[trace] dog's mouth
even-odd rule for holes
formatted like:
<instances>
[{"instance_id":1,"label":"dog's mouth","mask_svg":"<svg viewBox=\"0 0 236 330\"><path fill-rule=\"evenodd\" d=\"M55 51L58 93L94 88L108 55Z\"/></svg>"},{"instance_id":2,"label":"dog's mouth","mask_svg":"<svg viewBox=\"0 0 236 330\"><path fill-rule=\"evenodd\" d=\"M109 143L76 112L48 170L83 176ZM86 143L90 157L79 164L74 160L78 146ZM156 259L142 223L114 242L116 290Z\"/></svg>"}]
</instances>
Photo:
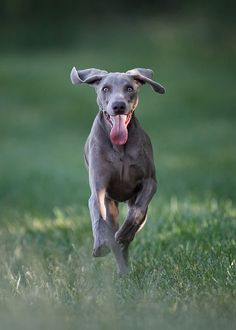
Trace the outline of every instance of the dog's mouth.
<instances>
[{"instance_id":1,"label":"dog's mouth","mask_svg":"<svg viewBox=\"0 0 236 330\"><path fill-rule=\"evenodd\" d=\"M123 145L127 142L128 136L128 131L127 127L132 117L133 111L132 109L128 114L124 115L109 115L105 110L104 113L104 117L111 127L110 138L112 143L116 145Z\"/></svg>"}]
</instances>

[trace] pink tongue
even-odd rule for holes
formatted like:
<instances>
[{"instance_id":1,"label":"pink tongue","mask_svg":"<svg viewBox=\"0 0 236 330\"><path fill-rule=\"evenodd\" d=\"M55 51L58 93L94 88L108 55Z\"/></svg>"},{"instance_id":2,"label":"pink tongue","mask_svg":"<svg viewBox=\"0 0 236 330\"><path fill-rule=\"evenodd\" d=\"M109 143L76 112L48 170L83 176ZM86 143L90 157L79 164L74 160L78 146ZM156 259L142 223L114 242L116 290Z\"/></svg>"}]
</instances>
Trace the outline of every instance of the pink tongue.
<instances>
[{"instance_id":1,"label":"pink tongue","mask_svg":"<svg viewBox=\"0 0 236 330\"><path fill-rule=\"evenodd\" d=\"M111 116L110 118L112 122L113 126L110 133L111 142L114 144L118 145L122 145L126 143L128 138L128 133L127 126L125 123L127 116L125 115L117 115L115 116Z\"/></svg>"}]
</instances>

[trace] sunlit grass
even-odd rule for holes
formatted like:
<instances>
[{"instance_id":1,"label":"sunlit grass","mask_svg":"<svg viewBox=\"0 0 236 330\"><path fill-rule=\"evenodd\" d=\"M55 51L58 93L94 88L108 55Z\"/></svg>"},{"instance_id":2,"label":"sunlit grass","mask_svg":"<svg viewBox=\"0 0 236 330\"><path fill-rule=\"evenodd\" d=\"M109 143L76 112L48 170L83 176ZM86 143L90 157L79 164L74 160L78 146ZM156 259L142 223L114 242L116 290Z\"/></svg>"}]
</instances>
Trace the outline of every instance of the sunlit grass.
<instances>
[{"instance_id":1,"label":"sunlit grass","mask_svg":"<svg viewBox=\"0 0 236 330\"><path fill-rule=\"evenodd\" d=\"M137 236L131 247L131 272L126 278L118 279L115 273L115 265L112 256L99 260L94 260L91 255L92 246L91 233L88 216L85 211L84 216L78 216L77 211L71 209L65 212L56 209L52 218L40 219L27 215L15 228L9 222L1 229L1 300L11 314L13 310L17 318L23 312L30 324L34 322L28 313L33 309L39 318L38 309L50 308L51 312L44 315L44 322L50 322L55 317L54 322L60 326L61 310L65 313L68 324L72 326L73 322L79 322L85 329L90 326L109 327L110 322L117 322L117 329L126 326L133 328L133 321L139 326L149 324L153 329L155 324L167 326L173 322L186 322L196 326L210 322L216 327L222 322L229 326L235 315L236 277L236 244L235 233L236 229L235 208L230 201L211 200L202 202L172 198L169 202L157 207L153 205L150 210L147 225ZM13 299L20 304L20 309L12 303ZM23 330L26 320L21 320ZM190 318L186 318L186 312Z\"/></svg>"}]
</instances>

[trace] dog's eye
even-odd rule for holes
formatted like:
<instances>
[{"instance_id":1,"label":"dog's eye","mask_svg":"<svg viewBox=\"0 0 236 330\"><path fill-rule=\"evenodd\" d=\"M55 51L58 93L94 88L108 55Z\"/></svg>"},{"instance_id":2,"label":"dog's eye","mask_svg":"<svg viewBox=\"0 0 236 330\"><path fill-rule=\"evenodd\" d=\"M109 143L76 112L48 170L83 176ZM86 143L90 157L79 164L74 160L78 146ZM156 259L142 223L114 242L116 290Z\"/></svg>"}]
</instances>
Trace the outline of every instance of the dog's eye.
<instances>
[{"instance_id":1,"label":"dog's eye","mask_svg":"<svg viewBox=\"0 0 236 330\"><path fill-rule=\"evenodd\" d=\"M106 86L102 88L103 92L105 92L105 93L109 91L109 88Z\"/></svg>"},{"instance_id":2,"label":"dog's eye","mask_svg":"<svg viewBox=\"0 0 236 330\"><path fill-rule=\"evenodd\" d=\"M127 89L128 92L132 92L134 90L132 86L128 86Z\"/></svg>"}]
</instances>

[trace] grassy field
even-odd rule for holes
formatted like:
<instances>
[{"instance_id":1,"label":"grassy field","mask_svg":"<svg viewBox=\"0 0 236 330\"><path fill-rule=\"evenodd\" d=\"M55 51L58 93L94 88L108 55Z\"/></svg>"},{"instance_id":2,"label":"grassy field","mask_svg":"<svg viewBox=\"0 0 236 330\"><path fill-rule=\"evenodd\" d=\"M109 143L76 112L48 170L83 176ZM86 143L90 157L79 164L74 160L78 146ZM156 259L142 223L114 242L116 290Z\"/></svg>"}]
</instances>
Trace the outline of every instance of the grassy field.
<instances>
[{"instance_id":1,"label":"grassy field","mask_svg":"<svg viewBox=\"0 0 236 330\"><path fill-rule=\"evenodd\" d=\"M151 20L136 28L125 25L120 33L115 29L106 32L107 40L102 42L105 30L98 28L96 35L86 35L75 43L74 48L59 51L17 52L2 52L0 58L0 329L103 329L236 329L236 165L235 140L236 136L235 93L235 54L230 35L218 39L205 23L158 22ZM135 67L151 67L167 90L166 96L159 96L146 86L141 89L137 116L152 140L156 160L159 191L151 203L148 223L136 237L130 248L130 274L125 278L118 278L115 273L115 262L111 255L103 259L92 259L92 236L87 205L89 194L87 174L83 164L83 145L97 110L94 90L85 86L77 87L70 85L69 72L75 64L78 68L97 67L113 71L123 71ZM121 210L121 222L125 211L124 206Z\"/></svg>"}]
</instances>

